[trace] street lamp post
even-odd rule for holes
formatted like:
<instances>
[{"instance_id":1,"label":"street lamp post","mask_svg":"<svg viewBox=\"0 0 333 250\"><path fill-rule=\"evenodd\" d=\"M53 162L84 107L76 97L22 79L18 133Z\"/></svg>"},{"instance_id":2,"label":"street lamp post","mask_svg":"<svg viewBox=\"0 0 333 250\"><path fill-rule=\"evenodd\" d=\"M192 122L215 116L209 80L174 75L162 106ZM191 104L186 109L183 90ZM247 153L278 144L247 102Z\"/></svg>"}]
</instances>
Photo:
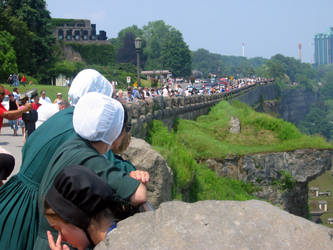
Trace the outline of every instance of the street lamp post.
<instances>
[{"instance_id":1,"label":"street lamp post","mask_svg":"<svg viewBox=\"0 0 333 250\"><path fill-rule=\"evenodd\" d=\"M137 82L138 86L142 85L140 83L140 52L142 43L142 39L139 37L138 36L135 40L135 45L137 56Z\"/></svg>"}]
</instances>

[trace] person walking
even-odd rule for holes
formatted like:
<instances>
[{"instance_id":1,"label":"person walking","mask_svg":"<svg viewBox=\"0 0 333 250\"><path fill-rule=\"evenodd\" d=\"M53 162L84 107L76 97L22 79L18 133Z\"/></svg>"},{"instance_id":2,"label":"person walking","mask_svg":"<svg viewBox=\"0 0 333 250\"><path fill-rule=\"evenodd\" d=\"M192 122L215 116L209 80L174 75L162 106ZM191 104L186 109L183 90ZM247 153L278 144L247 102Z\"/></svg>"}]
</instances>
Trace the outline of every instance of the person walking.
<instances>
[{"instance_id":1,"label":"person walking","mask_svg":"<svg viewBox=\"0 0 333 250\"><path fill-rule=\"evenodd\" d=\"M19 108L19 105L17 100L15 99L13 94L11 93L9 96L9 111L16 110L20 109ZM18 120L9 120L10 127L12 128L14 132L14 136L17 136L18 124Z\"/></svg>"},{"instance_id":2,"label":"person walking","mask_svg":"<svg viewBox=\"0 0 333 250\"><path fill-rule=\"evenodd\" d=\"M25 76L23 75L21 79L21 83L25 88L27 80Z\"/></svg>"}]
</instances>

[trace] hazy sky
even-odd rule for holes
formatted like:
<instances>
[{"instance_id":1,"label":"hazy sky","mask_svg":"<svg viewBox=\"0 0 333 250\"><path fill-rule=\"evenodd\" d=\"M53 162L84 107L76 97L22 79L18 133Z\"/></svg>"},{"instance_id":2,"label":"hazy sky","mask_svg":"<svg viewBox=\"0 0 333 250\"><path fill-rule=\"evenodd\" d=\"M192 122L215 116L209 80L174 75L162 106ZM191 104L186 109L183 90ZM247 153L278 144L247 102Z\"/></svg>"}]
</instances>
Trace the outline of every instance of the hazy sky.
<instances>
[{"instance_id":1,"label":"hazy sky","mask_svg":"<svg viewBox=\"0 0 333 250\"><path fill-rule=\"evenodd\" d=\"M117 37L119 31L134 24L141 28L150 21L162 20L180 31L192 51L203 47L211 52L227 55L242 56L242 42L245 42L245 56L250 57L259 56L269 58L277 53L298 58L298 43L302 43L303 51L303 61L313 62L313 52L314 54L313 37L316 33L326 32L333 23L333 0L196 0L97 0L46 0L48 9L52 17L90 19L92 23L96 23L97 30L105 30L109 38Z\"/></svg>"}]
</instances>

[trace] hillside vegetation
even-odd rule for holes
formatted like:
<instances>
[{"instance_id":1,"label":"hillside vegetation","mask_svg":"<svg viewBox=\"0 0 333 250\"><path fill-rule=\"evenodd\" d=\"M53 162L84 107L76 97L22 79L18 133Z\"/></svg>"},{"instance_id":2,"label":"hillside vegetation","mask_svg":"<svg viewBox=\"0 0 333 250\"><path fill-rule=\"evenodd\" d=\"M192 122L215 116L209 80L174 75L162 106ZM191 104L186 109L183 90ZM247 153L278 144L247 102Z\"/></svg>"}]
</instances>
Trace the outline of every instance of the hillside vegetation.
<instances>
[{"instance_id":1,"label":"hillside vegetation","mask_svg":"<svg viewBox=\"0 0 333 250\"><path fill-rule=\"evenodd\" d=\"M304 148L333 148L333 146L325 141L322 137L316 136L308 136L301 133L293 124L286 122L281 119L274 118L266 114L258 113L245 104L235 101L232 105L225 101L222 101L211 109L210 114L199 117L196 121L184 120L178 120L178 124L174 130L170 132L163 125L160 121L153 121L148 140L156 150L160 152L167 160L175 175L174 180L173 194L174 198L186 201L192 201L210 199L225 199L244 200L253 198L252 194L254 187L239 181L226 178L219 177L212 171L205 166L205 159L223 159L228 156L235 155L244 155L253 153L287 151ZM229 131L229 122L231 117L236 117L240 120L241 130L239 134L231 134Z\"/></svg>"}]
</instances>

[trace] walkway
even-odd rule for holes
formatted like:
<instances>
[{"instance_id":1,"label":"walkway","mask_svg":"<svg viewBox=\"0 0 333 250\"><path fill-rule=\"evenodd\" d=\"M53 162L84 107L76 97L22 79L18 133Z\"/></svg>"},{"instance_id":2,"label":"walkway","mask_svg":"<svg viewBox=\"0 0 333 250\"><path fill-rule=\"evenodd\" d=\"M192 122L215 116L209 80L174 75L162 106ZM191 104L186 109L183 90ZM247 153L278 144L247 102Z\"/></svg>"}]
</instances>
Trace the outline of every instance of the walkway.
<instances>
[{"instance_id":1,"label":"walkway","mask_svg":"<svg viewBox=\"0 0 333 250\"><path fill-rule=\"evenodd\" d=\"M15 157L15 167L13 173L12 171L12 175L16 174L19 170L21 163L21 159L22 155L21 154L21 150L23 146L23 140L22 136L21 129L19 129L18 134L18 136L13 136L13 130L8 126L4 126L6 127L2 127L0 137L0 146L2 147L9 152Z\"/></svg>"}]
</instances>

